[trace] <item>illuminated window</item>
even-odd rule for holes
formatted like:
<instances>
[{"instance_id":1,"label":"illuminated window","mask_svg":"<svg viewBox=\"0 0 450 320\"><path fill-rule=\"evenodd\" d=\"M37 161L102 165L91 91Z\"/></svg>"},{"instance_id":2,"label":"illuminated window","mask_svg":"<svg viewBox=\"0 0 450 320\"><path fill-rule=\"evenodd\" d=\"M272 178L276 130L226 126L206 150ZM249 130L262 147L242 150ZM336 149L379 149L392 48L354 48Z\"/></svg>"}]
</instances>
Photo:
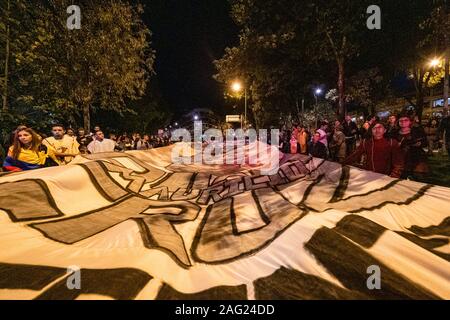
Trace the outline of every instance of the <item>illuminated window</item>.
<instances>
[{"instance_id":1,"label":"illuminated window","mask_svg":"<svg viewBox=\"0 0 450 320\"><path fill-rule=\"evenodd\" d=\"M434 100L432 105L434 106L432 107L443 107L444 105L444 99L436 99L438 100ZM448 100L450 106L450 97Z\"/></svg>"}]
</instances>

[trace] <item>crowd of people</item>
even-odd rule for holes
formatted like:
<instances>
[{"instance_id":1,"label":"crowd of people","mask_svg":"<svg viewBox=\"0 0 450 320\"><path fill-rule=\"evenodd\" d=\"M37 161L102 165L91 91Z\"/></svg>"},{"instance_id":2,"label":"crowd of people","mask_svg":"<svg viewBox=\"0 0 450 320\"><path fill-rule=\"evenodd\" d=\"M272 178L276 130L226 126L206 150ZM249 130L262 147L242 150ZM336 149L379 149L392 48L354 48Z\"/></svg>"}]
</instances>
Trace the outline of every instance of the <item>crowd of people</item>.
<instances>
[{"instance_id":1,"label":"crowd of people","mask_svg":"<svg viewBox=\"0 0 450 320\"><path fill-rule=\"evenodd\" d=\"M447 150L450 150L450 119L448 115L442 119L430 119L424 128L414 114L405 111L397 115L391 115L387 122L382 122L377 116L369 116L363 124L359 126L348 115L342 122L337 120L333 122L322 121L316 130L309 130L302 125L294 124L292 129L281 131L280 148L283 153L299 153L338 162L345 165L355 165L368 170L398 178L421 179L429 172L428 157L445 143ZM86 133L82 128L75 130L56 123L51 129L51 136L36 132L32 129L25 126L19 126L12 134L2 166L3 171L18 171L34 169L48 166L65 165L71 162L78 154L94 154L104 152L116 152L132 150L146 150L171 144L170 134L156 135L142 135L138 133L117 135L111 133L107 139L98 125L93 132Z\"/></svg>"},{"instance_id":2,"label":"crowd of people","mask_svg":"<svg viewBox=\"0 0 450 320\"><path fill-rule=\"evenodd\" d=\"M111 133L107 139L99 126L94 127L94 132L86 133L82 127L75 133L75 129L67 128L60 124L54 124L51 129L51 136L47 136L43 133L37 133L31 128L21 125L12 133L3 162L2 167L3 171L19 171L35 169L50 166L59 166L69 164L78 154L94 154L104 152L117 152L131 150L145 150L170 145L170 139L167 135L157 136L144 135L142 136L138 133L134 133L130 136L126 133L119 136Z\"/></svg>"},{"instance_id":3,"label":"crowd of people","mask_svg":"<svg viewBox=\"0 0 450 320\"><path fill-rule=\"evenodd\" d=\"M371 171L388 175L392 177L422 180L430 170L428 164L428 156L432 156L435 151L443 147L445 142L446 149L450 151L450 119L448 115L440 120L433 118L429 120L426 126L422 126L414 112L404 111L397 115L391 115L386 122L382 122L378 117L370 115L360 127L355 123L350 116L346 116L343 122L336 120L333 124L323 120L317 130L308 130L304 126L295 124L292 129L282 131L280 139L280 149L285 153L302 153L348 165L355 165Z\"/></svg>"}]
</instances>

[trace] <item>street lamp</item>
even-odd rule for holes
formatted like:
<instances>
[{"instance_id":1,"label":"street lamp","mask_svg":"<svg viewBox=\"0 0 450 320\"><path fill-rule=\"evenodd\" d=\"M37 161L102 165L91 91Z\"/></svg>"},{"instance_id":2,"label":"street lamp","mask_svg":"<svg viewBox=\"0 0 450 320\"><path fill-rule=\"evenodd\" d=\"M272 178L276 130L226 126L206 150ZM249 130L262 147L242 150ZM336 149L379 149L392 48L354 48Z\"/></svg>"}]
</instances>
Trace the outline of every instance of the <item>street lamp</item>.
<instances>
[{"instance_id":1,"label":"street lamp","mask_svg":"<svg viewBox=\"0 0 450 320\"><path fill-rule=\"evenodd\" d=\"M444 108L448 108L449 92L448 93L449 81L449 59L448 52L445 53L444 62L444 90L443 94L444 102ZM441 61L441 59L437 57L435 57L429 61L429 67L434 68L440 65Z\"/></svg>"},{"instance_id":2,"label":"street lamp","mask_svg":"<svg viewBox=\"0 0 450 320\"><path fill-rule=\"evenodd\" d=\"M321 88L317 88L314 90L315 104L314 109L314 113L316 117L315 125L315 129L317 129L318 121L317 111L318 103L318 97L322 94L322 90Z\"/></svg>"},{"instance_id":3,"label":"street lamp","mask_svg":"<svg viewBox=\"0 0 450 320\"><path fill-rule=\"evenodd\" d=\"M194 120L198 120L199 119L198 115L194 115Z\"/></svg>"},{"instance_id":4,"label":"street lamp","mask_svg":"<svg viewBox=\"0 0 450 320\"><path fill-rule=\"evenodd\" d=\"M238 92L240 92L242 88L242 86L240 82L237 81L233 83L231 87L233 91Z\"/></svg>"},{"instance_id":5,"label":"street lamp","mask_svg":"<svg viewBox=\"0 0 450 320\"><path fill-rule=\"evenodd\" d=\"M429 63L430 67L437 67L439 65L440 61L438 58L433 58Z\"/></svg>"},{"instance_id":6,"label":"street lamp","mask_svg":"<svg viewBox=\"0 0 450 320\"><path fill-rule=\"evenodd\" d=\"M244 126L246 126L247 122L247 89L244 85ZM243 86L240 81L234 81L231 86L232 91L233 91L237 93L242 91L242 88Z\"/></svg>"}]
</instances>

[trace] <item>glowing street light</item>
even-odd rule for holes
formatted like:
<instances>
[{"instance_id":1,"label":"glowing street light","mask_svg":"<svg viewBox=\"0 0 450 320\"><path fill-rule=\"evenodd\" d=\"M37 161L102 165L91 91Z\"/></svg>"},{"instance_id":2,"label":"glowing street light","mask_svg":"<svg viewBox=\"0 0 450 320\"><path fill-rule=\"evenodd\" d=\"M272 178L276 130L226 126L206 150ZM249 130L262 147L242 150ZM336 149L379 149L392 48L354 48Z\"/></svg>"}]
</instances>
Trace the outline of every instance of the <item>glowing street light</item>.
<instances>
[{"instance_id":1,"label":"glowing street light","mask_svg":"<svg viewBox=\"0 0 450 320\"><path fill-rule=\"evenodd\" d=\"M443 58L444 62L444 90L443 94L444 100L444 108L448 108L449 92L448 94L449 73L449 50L448 48L446 53L445 53ZM428 64L430 68L435 68L439 66L441 62L441 58L437 57L434 57L434 58L430 60Z\"/></svg>"},{"instance_id":2,"label":"glowing street light","mask_svg":"<svg viewBox=\"0 0 450 320\"><path fill-rule=\"evenodd\" d=\"M317 130L318 122L317 110L318 104L318 95L319 97L322 93L322 89L320 88L316 88L315 90L314 88L314 92L315 102L316 102L314 108L314 112L316 117L315 126Z\"/></svg>"},{"instance_id":3,"label":"glowing street light","mask_svg":"<svg viewBox=\"0 0 450 320\"><path fill-rule=\"evenodd\" d=\"M435 67L439 65L440 63L440 59L436 58L433 58L429 63L430 67Z\"/></svg>"},{"instance_id":4,"label":"glowing street light","mask_svg":"<svg viewBox=\"0 0 450 320\"><path fill-rule=\"evenodd\" d=\"M231 88L234 92L240 92L242 89L242 84L240 82L236 81L232 83Z\"/></svg>"},{"instance_id":5,"label":"glowing street light","mask_svg":"<svg viewBox=\"0 0 450 320\"><path fill-rule=\"evenodd\" d=\"M247 89L248 88L244 87L244 106L244 124L246 127L247 121ZM231 85L231 87L232 91L237 92L241 92L243 87L243 86L240 81L234 81Z\"/></svg>"},{"instance_id":6,"label":"glowing street light","mask_svg":"<svg viewBox=\"0 0 450 320\"><path fill-rule=\"evenodd\" d=\"M194 120L198 120L199 119L198 115L194 115Z\"/></svg>"}]
</instances>

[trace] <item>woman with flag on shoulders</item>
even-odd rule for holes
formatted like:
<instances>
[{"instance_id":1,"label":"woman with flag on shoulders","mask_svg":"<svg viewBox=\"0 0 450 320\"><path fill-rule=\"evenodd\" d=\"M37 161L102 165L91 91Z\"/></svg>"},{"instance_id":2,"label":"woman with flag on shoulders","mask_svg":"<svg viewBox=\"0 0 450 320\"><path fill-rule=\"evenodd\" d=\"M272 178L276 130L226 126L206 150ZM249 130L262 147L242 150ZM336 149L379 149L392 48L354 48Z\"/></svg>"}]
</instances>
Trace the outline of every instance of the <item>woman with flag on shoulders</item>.
<instances>
[{"instance_id":1,"label":"woman with flag on shoulders","mask_svg":"<svg viewBox=\"0 0 450 320\"><path fill-rule=\"evenodd\" d=\"M33 129L25 127L20 127L15 133L12 146L9 148L8 153L3 164L3 169L7 171L18 172L18 171L31 170L40 168L51 165L54 162L55 158L50 149L41 144L41 138Z\"/></svg>"}]
</instances>

